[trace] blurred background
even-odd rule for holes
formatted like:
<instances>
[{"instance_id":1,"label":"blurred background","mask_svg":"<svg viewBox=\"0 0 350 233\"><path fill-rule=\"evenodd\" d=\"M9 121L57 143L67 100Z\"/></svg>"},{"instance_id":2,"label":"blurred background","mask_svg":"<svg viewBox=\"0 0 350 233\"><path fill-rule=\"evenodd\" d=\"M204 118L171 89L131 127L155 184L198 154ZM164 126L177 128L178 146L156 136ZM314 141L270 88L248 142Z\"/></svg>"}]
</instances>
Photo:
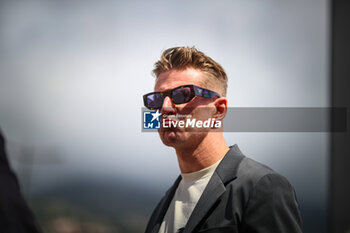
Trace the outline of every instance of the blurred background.
<instances>
[{"instance_id":1,"label":"blurred background","mask_svg":"<svg viewBox=\"0 0 350 233\"><path fill-rule=\"evenodd\" d=\"M106 232L143 232L148 219L155 205L179 174L176 156L174 150L163 146L156 133L141 132L142 94L152 91L155 79L151 74L152 67L164 49L175 46L195 46L221 64L229 76L228 98L230 107L329 107L329 20L329 3L325 0L264 1L258 0L181 1L85 0L36 1L32 0L1 0L0 5L0 126L7 139L7 148L12 167L19 177L23 192L45 232L51 233ZM329 147L329 133L224 133L228 144L238 144L244 154L268 165L288 178L296 190L304 221L305 233L326 232Z\"/></svg>"}]
</instances>

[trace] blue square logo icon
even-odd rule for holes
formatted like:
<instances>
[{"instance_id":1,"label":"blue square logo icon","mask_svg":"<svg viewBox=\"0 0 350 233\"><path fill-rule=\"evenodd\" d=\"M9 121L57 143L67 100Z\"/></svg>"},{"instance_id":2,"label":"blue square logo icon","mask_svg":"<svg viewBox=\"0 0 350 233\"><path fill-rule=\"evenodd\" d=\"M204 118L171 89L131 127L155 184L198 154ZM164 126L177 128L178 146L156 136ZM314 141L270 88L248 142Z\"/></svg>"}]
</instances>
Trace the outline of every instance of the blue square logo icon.
<instances>
[{"instance_id":1,"label":"blue square logo icon","mask_svg":"<svg viewBox=\"0 0 350 233\"><path fill-rule=\"evenodd\" d=\"M158 109L157 111L144 111L143 114L143 128L146 129L159 129L160 127L160 120L161 112L160 114Z\"/></svg>"}]
</instances>

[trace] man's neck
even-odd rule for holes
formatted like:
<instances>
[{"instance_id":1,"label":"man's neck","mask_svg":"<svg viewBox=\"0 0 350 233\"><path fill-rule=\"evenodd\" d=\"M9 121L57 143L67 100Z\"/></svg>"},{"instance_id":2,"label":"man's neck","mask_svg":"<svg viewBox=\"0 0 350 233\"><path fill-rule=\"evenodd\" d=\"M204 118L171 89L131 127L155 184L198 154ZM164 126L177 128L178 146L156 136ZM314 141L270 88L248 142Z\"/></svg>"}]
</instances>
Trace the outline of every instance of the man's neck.
<instances>
[{"instance_id":1,"label":"man's neck","mask_svg":"<svg viewBox=\"0 0 350 233\"><path fill-rule=\"evenodd\" d=\"M222 134L216 133L212 133L207 135L199 144L194 147L181 148L177 148L176 151L177 156L181 173L188 173L195 172L210 166L222 159L229 149Z\"/></svg>"}]
</instances>

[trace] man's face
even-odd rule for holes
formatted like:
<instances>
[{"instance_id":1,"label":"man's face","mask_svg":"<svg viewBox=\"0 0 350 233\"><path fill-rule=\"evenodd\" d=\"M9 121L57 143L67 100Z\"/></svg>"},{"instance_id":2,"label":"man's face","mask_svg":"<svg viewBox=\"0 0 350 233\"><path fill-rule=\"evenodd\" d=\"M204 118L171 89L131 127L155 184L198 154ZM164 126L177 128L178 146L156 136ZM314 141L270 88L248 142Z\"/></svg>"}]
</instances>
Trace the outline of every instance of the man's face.
<instances>
[{"instance_id":1,"label":"man's face","mask_svg":"<svg viewBox=\"0 0 350 233\"><path fill-rule=\"evenodd\" d=\"M195 96L189 103L179 104L175 105L169 97L165 97L161 111L162 115L178 115L182 116L189 115L193 118L205 120L211 118L215 112L214 98L208 98ZM184 70L171 70L160 74L157 79L155 86L154 91L161 92L175 88L184 85L193 84L201 87L205 87L203 84L206 77L204 73L198 70L192 68L188 68ZM176 127L177 128L172 127L170 128L162 128L158 131L161 139L164 144L176 148L187 147L189 146L194 147L198 145L209 132L194 132L184 128ZM212 89L214 91L218 90Z\"/></svg>"}]
</instances>

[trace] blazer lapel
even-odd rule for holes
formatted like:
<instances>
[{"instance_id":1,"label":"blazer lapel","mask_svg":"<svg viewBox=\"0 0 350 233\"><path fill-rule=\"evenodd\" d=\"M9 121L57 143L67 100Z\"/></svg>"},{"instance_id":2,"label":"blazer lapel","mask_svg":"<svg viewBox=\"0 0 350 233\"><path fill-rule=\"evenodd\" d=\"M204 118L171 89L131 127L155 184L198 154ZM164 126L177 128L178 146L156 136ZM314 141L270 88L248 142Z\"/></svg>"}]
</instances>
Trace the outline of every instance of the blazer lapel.
<instances>
[{"instance_id":1,"label":"blazer lapel","mask_svg":"<svg viewBox=\"0 0 350 233\"><path fill-rule=\"evenodd\" d=\"M188 233L192 232L195 228L205 216L210 209L215 203L218 199L226 190L225 185L229 182L236 178L237 169L240 163L244 156L239 150L237 145L233 145L222 160L213 174L210 180L198 202L191 215L184 229L183 233Z\"/></svg>"},{"instance_id":2,"label":"blazer lapel","mask_svg":"<svg viewBox=\"0 0 350 233\"><path fill-rule=\"evenodd\" d=\"M165 215L174 195L179 183L181 180L181 176L179 176L172 186L166 193L164 197L159 204L153 214L150 220L149 225L146 230L145 233L158 233L162 222Z\"/></svg>"},{"instance_id":3,"label":"blazer lapel","mask_svg":"<svg viewBox=\"0 0 350 233\"><path fill-rule=\"evenodd\" d=\"M192 213L187 223L183 232L184 233L188 233L193 231L193 230L206 214L210 208L225 191L226 189L219 176L218 176L215 171L209 182L202 195Z\"/></svg>"}]
</instances>

